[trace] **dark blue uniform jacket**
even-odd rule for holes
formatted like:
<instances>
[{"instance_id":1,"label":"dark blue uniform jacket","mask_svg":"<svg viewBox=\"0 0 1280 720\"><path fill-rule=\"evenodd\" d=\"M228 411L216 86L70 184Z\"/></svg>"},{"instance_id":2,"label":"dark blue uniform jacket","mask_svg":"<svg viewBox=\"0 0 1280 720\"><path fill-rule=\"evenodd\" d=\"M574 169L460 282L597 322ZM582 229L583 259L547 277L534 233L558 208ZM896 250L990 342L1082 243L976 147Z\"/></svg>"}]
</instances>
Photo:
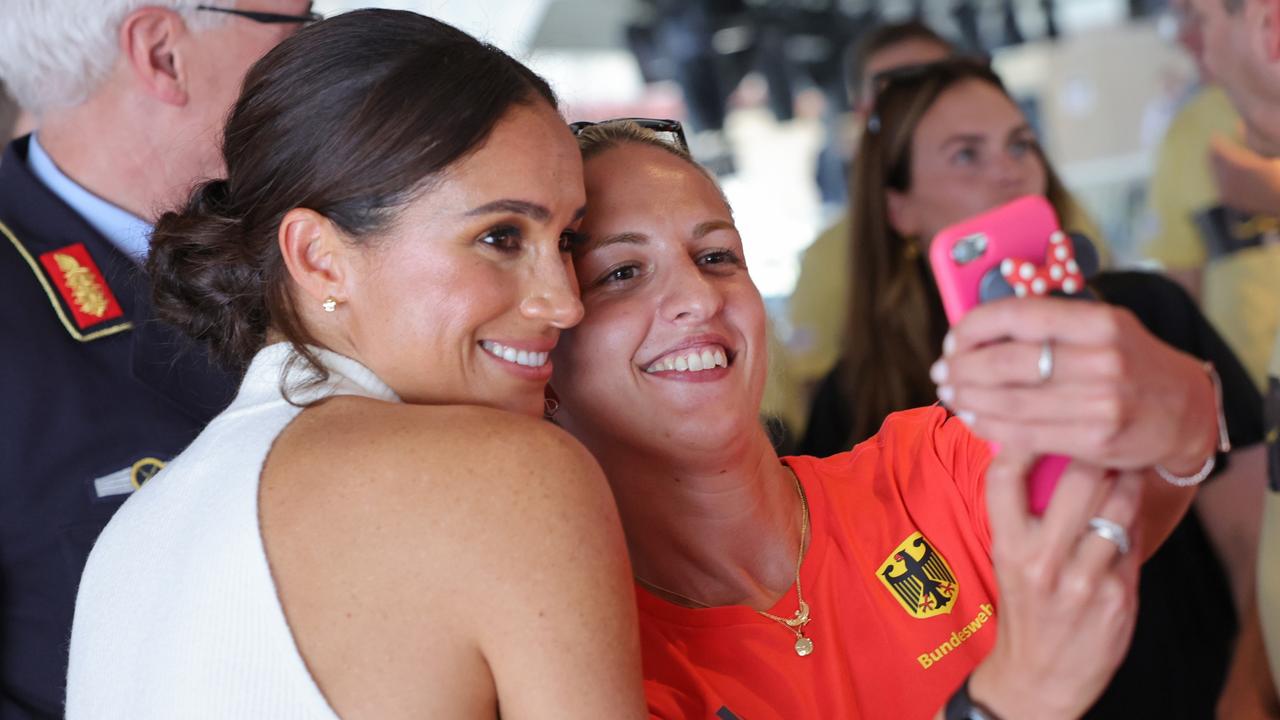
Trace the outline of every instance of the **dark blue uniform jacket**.
<instances>
[{"instance_id":1,"label":"dark blue uniform jacket","mask_svg":"<svg viewBox=\"0 0 1280 720\"><path fill-rule=\"evenodd\" d=\"M205 354L153 319L146 281L138 264L107 241L30 173L27 162L28 137L11 142L0 161L0 648L0 719L62 716L69 638L77 585L90 549L101 530L134 488L185 447L234 394L233 378L210 365Z\"/></svg>"}]
</instances>

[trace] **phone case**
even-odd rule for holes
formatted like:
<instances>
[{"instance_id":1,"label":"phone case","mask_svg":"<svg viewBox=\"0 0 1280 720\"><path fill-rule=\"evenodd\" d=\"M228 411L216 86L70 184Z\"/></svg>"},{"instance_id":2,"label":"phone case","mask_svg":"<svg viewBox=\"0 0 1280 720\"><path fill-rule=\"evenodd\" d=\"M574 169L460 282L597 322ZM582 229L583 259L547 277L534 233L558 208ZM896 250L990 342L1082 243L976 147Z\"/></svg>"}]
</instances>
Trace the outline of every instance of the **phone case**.
<instances>
[{"instance_id":1,"label":"phone case","mask_svg":"<svg viewBox=\"0 0 1280 720\"><path fill-rule=\"evenodd\" d=\"M976 305L1007 297L1043 296L1052 294L1074 295L1084 290L1085 279L1076 256L1076 243L1062 231L1052 205L1042 196L1025 196L995 209L948 227L935 236L929 251L931 265L949 323L955 324ZM1048 504L1058 480L1070 461L1065 456L1044 456L1037 461L1028 478L1028 502L1032 512L1042 514ZM993 452L998 452L998 446L992 442Z\"/></svg>"}]
</instances>

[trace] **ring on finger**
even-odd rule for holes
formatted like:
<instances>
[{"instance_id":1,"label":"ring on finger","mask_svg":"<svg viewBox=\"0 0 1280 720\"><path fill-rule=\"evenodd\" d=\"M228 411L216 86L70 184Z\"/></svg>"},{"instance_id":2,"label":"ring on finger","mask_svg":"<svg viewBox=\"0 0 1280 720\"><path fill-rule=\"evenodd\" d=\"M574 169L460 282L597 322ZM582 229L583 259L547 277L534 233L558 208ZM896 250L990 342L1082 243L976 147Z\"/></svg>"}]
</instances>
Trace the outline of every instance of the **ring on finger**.
<instances>
[{"instance_id":1,"label":"ring on finger","mask_svg":"<svg viewBox=\"0 0 1280 720\"><path fill-rule=\"evenodd\" d=\"M1088 521L1089 531L1116 545L1118 553L1122 555L1127 554L1132 546L1127 530L1120 524L1102 517L1093 517Z\"/></svg>"},{"instance_id":2,"label":"ring on finger","mask_svg":"<svg viewBox=\"0 0 1280 720\"><path fill-rule=\"evenodd\" d=\"M1045 339L1042 344L1037 362L1038 383L1042 384L1047 383L1051 378L1053 374L1055 361L1053 347L1051 339Z\"/></svg>"}]
</instances>

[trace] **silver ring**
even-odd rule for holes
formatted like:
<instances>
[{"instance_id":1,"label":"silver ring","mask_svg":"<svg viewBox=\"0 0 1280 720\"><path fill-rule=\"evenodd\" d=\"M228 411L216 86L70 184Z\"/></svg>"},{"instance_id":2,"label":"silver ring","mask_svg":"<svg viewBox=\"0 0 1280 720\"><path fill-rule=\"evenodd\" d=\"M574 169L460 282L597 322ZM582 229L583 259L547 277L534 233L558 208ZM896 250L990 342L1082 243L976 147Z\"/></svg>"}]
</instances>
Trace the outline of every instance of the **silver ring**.
<instances>
[{"instance_id":1,"label":"silver ring","mask_svg":"<svg viewBox=\"0 0 1280 720\"><path fill-rule=\"evenodd\" d=\"M1128 533L1124 527L1117 523L1101 517L1093 517L1088 522L1089 530L1095 534L1115 544L1119 553L1123 555L1128 553L1131 547L1130 539Z\"/></svg>"},{"instance_id":2,"label":"silver ring","mask_svg":"<svg viewBox=\"0 0 1280 720\"><path fill-rule=\"evenodd\" d=\"M1040 385L1050 381L1054 371L1054 355L1052 341L1050 338L1043 341L1037 363L1037 370Z\"/></svg>"}]
</instances>

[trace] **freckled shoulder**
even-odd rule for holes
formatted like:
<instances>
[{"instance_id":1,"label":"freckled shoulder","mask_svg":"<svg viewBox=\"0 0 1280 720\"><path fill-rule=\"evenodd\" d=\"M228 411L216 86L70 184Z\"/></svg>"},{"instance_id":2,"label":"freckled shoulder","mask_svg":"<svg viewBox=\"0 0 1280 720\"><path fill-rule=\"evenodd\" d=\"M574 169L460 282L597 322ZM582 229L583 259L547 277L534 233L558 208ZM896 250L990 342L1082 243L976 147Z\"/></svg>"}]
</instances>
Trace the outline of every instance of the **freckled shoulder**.
<instances>
[{"instance_id":1,"label":"freckled shoulder","mask_svg":"<svg viewBox=\"0 0 1280 720\"><path fill-rule=\"evenodd\" d=\"M307 504L349 501L356 495L374 494L363 502L375 502L433 498L466 505L486 500L467 498L538 486L549 491L561 487L572 495L584 479L604 483L598 466L587 451L567 433L541 419L473 406L426 406L389 403L363 398L336 398L302 413L278 439L264 470L263 494L302 492L314 499ZM306 477L306 483L290 489L289 477Z\"/></svg>"},{"instance_id":2,"label":"freckled shoulder","mask_svg":"<svg viewBox=\"0 0 1280 720\"><path fill-rule=\"evenodd\" d=\"M280 597L300 650L322 689L340 715L395 716L378 698L394 698L414 716L472 716L493 710L440 704L467 697L483 705L495 696L494 679L518 677L548 660L534 650L570 632L582 612L593 613L592 625L621 624L611 641L626 648L633 628L626 620L630 600L626 551L611 493L597 464L575 440L546 421L483 408L416 406L359 398L335 398L301 413L278 439L264 469L260 492L261 529ZM598 607L584 612L579 605L589 596Z\"/></svg>"}]
</instances>

